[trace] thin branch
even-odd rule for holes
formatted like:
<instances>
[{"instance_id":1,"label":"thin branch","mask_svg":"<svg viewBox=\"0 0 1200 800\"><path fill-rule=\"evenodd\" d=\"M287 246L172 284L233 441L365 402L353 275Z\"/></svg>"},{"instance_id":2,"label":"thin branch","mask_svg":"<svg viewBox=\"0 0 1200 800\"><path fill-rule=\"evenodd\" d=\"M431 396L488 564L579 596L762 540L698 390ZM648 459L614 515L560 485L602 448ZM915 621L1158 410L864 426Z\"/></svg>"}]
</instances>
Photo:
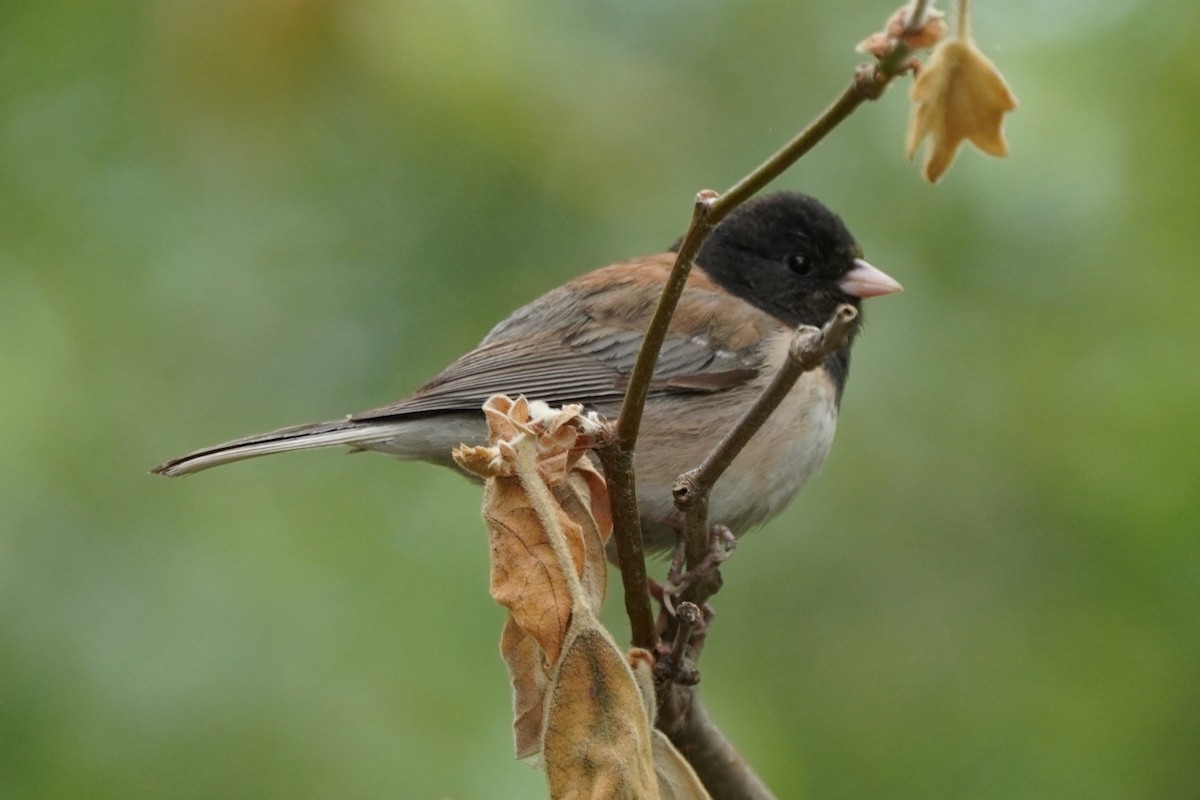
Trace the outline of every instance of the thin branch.
<instances>
[{"instance_id":1,"label":"thin branch","mask_svg":"<svg viewBox=\"0 0 1200 800\"><path fill-rule=\"evenodd\" d=\"M631 644L653 651L659 639L649 596L633 457L647 394L654 367L672 317L686 283L694 257L708 232L715 223L709 221L710 211L717 193L707 190L698 193L694 206L692 220L649 326L631 376L614 434L596 450L605 470L612 504L613 532L623 584L626 611L631 627Z\"/></svg>"},{"instance_id":2,"label":"thin branch","mask_svg":"<svg viewBox=\"0 0 1200 800\"><path fill-rule=\"evenodd\" d=\"M698 606L688 601L680 604L676 611L676 615L678 619L678 634L671 650L670 657L674 663L679 664L685 659L687 644L695 630L703 622L703 614Z\"/></svg>"},{"instance_id":3,"label":"thin branch","mask_svg":"<svg viewBox=\"0 0 1200 800\"><path fill-rule=\"evenodd\" d=\"M737 206L749 199L765 187L809 151L835 127L845 119L864 101L878 98L884 84L877 83L876 68L865 65L857 70L851 83L828 108L806 128L753 171L724 193L714 206L709 218L719 221Z\"/></svg>"},{"instance_id":4,"label":"thin branch","mask_svg":"<svg viewBox=\"0 0 1200 800\"><path fill-rule=\"evenodd\" d=\"M698 606L689 602L681 602L675 610L671 622L674 628L673 635L673 642L669 651L659 655L654 664L653 668L656 685L666 688L666 692L673 691L674 686L693 686L699 681L699 674L694 661L697 649L693 644L693 637L702 639L705 625L704 614Z\"/></svg>"},{"instance_id":5,"label":"thin branch","mask_svg":"<svg viewBox=\"0 0 1200 800\"><path fill-rule=\"evenodd\" d=\"M649 594L644 550L636 492L632 450L618 446L615 435L610 440L600 444L595 450L604 468L609 490L613 525L613 537L616 543L619 568L621 573L626 613L630 621L632 645L654 652L658 642L658 634Z\"/></svg>"},{"instance_id":6,"label":"thin branch","mask_svg":"<svg viewBox=\"0 0 1200 800\"><path fill-rule=\"evenodd\" d=\"M850 304L843 304L836 309L833 317L820 329L808 326L798 328L789 346L788 359L742 418L694 472L692 482L701 490L708 491L779 404L802 374L819 366L831 355L847 346L852 323L858 318L858 311Z\"/></svg>"},{"instance_id":7,"label":"thin branch","mask_svg":"<svg viewBox=\"0 0 1200 800\"><path fill-rule=\"evenodd\" d=\"M655 365L672 318L689 276L693 261L707 235L728 211L714 216L713 209L719 195L711 190L703 190L697 194L694 204L692 219L678 252L671 272L661 295L630 377L617 424L617 442L623 449L632 450L638 437L645 401Z\"/></svg>"}]
</instances>

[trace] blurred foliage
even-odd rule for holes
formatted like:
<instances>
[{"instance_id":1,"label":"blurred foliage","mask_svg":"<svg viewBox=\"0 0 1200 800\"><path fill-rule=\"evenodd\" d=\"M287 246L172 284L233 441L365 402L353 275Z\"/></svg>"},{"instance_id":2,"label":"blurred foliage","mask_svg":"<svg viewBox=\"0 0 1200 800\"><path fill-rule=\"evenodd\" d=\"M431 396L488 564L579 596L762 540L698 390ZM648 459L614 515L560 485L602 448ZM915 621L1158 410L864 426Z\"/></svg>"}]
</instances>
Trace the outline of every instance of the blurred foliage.
<instances>
[{"instance_id":1,"label":"blurred foliage","mask_svg":"<svg viewBox=\"0 0 1200 800\"><path fill-rule=\"evenodd\" d=\"M872 2L459 3L308 0L6 1L0 7L0 790L3 798L540 797L541 777L511 760L506 679L496 651L502 612L491 603L477 489L448 470L324 452L261 460L170 483L144 471L168 455L238 435L371 407L401 395L477 340L511 309L578 272L666 245L683 230L696 189L728 187L841 89L857 59L850 48L893 10ZM1191 50L1200 28L1192 3L1061 3L1052 8L1024 2L976 4L975 38L1005 73L1022 104L1006 125L1014 155L1003 163L966 152L936 189L902 158L906 86L861 111L779 183L819 195L843 214L873 261L906 283L907 294L870 303L831 463L788 513L748 539L730 564L705 662L705 693L715 713L782 797L1164 798L1200 795L1200 510L1196 239L1200 162L1194 154L1200 75Z\"/></svg>"}]
</instances>

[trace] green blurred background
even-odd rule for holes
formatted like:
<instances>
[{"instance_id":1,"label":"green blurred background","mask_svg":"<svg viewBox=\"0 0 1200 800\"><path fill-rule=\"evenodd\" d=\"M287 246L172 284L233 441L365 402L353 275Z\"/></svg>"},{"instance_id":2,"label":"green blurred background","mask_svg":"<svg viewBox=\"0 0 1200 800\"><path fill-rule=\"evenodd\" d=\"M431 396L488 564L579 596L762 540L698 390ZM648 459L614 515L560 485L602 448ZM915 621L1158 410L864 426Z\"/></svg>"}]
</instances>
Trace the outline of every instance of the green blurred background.
<instances>
[{"instance_id":1,"label":"green blurred background","mask_svg":"<svg viewBox=\"0 0 1200 800\"><path fill-rule=\"evenodd\" d=\"M507 682L496 649L502 614L489 598L478 489L447 470L328 452L260 460L173 482L145 472L169 455L239 435L364 409L399 397L476 341L514 306L595 265L659 249L682 232L696 189L724 189L781 143L841 89L858 59L851 48L893 10L878 2L447 2L4 0L0 7L0 793L3 798L529 798L545 793L540 775L511 759ZM1197 242L1200 14L1193 3L978 2L976 39L1004 70L1022 104L1006 125L1014 154L1002 162L968 151L935 189L902 156L907 87L862 110L777 184L816 193L842 213L874 262L904 282L906 294L869 303L834 455L792 510L746 541L731 564L704 664L705 693L716 715L782 798L1177 798L1200 796L1200 414Z\"/></svg>"}]
</instances>

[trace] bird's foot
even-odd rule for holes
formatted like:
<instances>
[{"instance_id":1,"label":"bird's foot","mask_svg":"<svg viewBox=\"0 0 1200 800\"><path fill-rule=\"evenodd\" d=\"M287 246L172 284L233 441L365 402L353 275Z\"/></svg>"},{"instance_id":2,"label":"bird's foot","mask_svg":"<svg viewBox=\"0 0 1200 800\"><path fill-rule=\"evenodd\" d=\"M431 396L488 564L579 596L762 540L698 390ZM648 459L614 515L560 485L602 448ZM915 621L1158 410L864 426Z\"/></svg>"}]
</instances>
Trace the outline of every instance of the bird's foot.
<instances>
[{"instance_id":1,"label":"bird's foot","mask_svg":"<svg viewBox=\"0 0 1200 800\"><path fill-rule=\"evenodd\" d=\"M684 571L687 540L681 531L667 576L667 583L664 593L664 599L668 601L671 596L677 596L696 581L712 574L731 556L738 542L729 527L717 524L709 527L709 549L704 558L692 570Z\"/></svg>"}]
</instances>

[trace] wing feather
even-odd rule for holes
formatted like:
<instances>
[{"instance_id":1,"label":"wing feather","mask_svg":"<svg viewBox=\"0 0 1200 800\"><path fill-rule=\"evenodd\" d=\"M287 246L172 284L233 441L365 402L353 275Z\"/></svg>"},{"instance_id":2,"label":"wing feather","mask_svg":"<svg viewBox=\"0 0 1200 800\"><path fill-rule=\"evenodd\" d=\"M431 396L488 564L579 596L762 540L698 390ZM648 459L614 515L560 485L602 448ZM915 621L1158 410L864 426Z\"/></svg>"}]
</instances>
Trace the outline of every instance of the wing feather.
<instances>
[{"instance_id":1,"label":"wing feather","mask_svg":"<svg viewBox=\"0 0 1200 800\"><path fill-rule=\"evenodd\" d=\"M612 405L622 397L673 255L667 254L609 267L579 278L522 308L494 329L479 347L462 356L404 400L350 417L356 422L405 416L476 410L494 393L519 394L556 405L575 401L588 406ZM665 341L651 386L652 395L721 391L753 381L763 367L759 346L763 336L781 324L773 318L729 296L694 271Z\"/></svg>"}]
</instances>

